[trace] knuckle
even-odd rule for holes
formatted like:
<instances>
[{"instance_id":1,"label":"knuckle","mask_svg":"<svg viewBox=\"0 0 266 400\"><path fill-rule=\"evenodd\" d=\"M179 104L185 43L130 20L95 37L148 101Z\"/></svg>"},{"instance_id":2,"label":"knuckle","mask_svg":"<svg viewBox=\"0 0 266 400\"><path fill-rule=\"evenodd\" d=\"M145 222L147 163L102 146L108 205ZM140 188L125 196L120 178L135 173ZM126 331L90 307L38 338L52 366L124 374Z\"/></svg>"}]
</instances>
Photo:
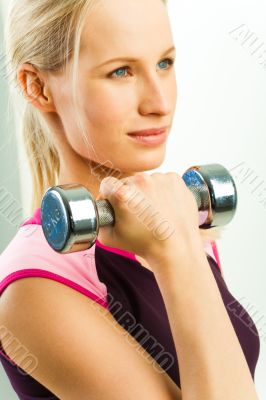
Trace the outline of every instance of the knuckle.
<instances>
[{"instance_id":1,"label":"knuckle","mask_svg":"<svg viewBox=\"0 0 266 400\"><path fill-rule=\"evenodd\" d=\"M151 176L153 179L160 179L164 177L164 174L159 172L154 172L156 173L152 173Z\"/></svg>"},{"instance_id":2,"label":"knuckle","mask_svg":"<svg viewBox=\"0 0 266 400\"><path fill-rule=\"evenodd\" d=\"M118 201L122 202L126 201L127 198L129 194L129 187L125 185L121 185L115 193L115 196Z\"/></svg>"},{"instance_id":3,"label":"knuckle","mask_svg":"<svg viewBox=\"0 0 266 400\"><path fill-rule=\"evenodd\" d=\"M174 172L168 172L167 174L169 178L174 184L182 187L186 186L185 182L182 177L178 174Z\"/></svg>"},{"instance_id":4,"label":"knuckle","mask_svg":"<svg viewBox=\"0 0 266 400\"><path fill-rule=\"evenodd\" d=\"M167 171L166 176L172 179L178 179L179 175L177 173L173 172L168 172Z\"/></svg>"},{"instance_id":5,"label":"knuckle","mask_svg":"<svg viewBox=\"0 0 266 400\"><path fill-rule=\"evenodd\" d=\"M150 180L150 176L146 173L142 172L140 173L138 173L134 175L133 179L136 184L145 184Z\"/></svg>"},{"instance_id":6,"label":"knuckle","mask_svg":"<svg viewBox=\"0 0 266 400\"><path fill-rule=\"evenodd\" d=\"M113 191L114 195L117 195L123 186L123 183L120 181L118 180L114 182L113 187Z\"/></svg>"},{"instance_id":7,"label":"knuckle","mask_svg":"<svg viewBox=\"0 0 266 400\"><path fill-rule=\"evenodd\" d=\"M182 179L177 173L173 172L168 172L166 174L167 180L169 180L169 182L172 182L170 183L176 186L179 186L180 184L181 179L183 181ZM182 186L182 183L181 184Z\"/></svg>"}]
</instances>

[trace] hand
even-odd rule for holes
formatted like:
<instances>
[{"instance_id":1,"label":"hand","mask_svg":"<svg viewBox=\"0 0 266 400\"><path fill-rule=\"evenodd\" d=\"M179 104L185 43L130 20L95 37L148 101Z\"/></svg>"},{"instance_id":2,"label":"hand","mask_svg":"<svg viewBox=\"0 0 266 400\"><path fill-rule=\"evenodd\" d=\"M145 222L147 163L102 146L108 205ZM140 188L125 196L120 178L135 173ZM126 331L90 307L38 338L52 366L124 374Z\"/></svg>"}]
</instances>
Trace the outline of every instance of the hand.
<instances>
[{"instance_id":1,"label":"hand","mask_svg":"<svg viewBox=\"0 0 266 400\"><path fill-rule=\"evenodd\" d=\"M100 194L97 199L107 199L113 207L115 212L115 226L100 227L98 238L103 245L123 249L132 252L144 258L148 258L153 254L165 251L171 246L179 244L181 251L181 246L188 243L193 245L193 241L198 244L200 239L199 226L199 216L197 203L193 195L186 185L182 177L175 173L171 172L167 173L154 173L150 175L146 173L138 173L133 176L119 180L113 177L107 177L102 180L100 188Z\"/></svg>"}]
</instances>

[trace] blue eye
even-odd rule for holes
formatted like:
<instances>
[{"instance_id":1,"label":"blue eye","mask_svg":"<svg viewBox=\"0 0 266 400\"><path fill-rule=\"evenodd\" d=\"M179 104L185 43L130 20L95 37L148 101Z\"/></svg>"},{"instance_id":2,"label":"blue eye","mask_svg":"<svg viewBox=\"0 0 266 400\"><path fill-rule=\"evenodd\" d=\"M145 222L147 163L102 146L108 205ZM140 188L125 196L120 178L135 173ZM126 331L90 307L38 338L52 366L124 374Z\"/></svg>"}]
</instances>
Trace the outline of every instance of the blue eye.
<instances>
[{"instance_id":1,"label":"blue eye","mask_svg":"<svg viewBox=\"0 0 266 400\"><path fill-rule=\"evenodd\" d=\"M130 67L126 66L125 67L121 67L118 69L117 69L109 74L108 77L112 77L119 78L124 77L123 72L124 71ZM169 62L168 63L170 67L174 64L175 59L173 58L168 58L163 60L158 64ZM162 68L165 69L167 68Z\"/></svg>"},{"instance_id":2,"label":"blue eye","mask_svg":"<svg viewBox=\"0 0 266 400\"><path fill-rule=\"evenodd\" d=\"M112 73L111 72L111 76L115 74L117 74L116 77L120 77L123 76L123 71L124 71L129 67L122 67L116 70ZM118 72L121 72L122 70L122 74Z\"/></svg>"}]
</instances>

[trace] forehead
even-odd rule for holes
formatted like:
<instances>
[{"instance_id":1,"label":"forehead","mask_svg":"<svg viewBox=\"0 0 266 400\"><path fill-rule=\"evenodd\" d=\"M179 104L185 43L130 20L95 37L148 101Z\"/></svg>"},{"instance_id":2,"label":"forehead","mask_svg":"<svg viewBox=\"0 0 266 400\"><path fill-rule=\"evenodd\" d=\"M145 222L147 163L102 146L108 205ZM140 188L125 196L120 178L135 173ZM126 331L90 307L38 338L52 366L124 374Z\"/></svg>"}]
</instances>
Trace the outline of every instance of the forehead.
<instances>
[{"instance_id":1,"label":"forehead","mask_svg":"<svg viewBox=\"0 0 266 400\"><path fill-rule=\"evenodd\" d=\"M147 53L147 50L152 52L156 51L160 52L166 48L173 41L167 9L162 0L108 0L108 2L100 2L86 17L81 37L81 44L80 51L81 55L85 54L90 56L93 55L93 60L101 60L103 56L107 59L119 55L125 55L136 56Z\"/></svg>"}]
</instances>

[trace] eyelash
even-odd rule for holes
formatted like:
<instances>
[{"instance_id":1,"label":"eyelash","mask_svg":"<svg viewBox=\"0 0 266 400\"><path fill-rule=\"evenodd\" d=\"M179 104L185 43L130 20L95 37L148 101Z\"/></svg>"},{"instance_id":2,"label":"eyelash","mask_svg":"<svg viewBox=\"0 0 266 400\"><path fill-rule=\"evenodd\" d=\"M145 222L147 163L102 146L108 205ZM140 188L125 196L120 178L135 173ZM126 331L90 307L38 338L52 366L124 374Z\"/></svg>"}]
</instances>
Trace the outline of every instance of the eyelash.
<instances>
[{"instance_id":1,"label":"eyelash","mask_svg":"<svg viewBox=\"0 0 266 400\"><path fill-rule=\"evenodd\" d=\"M162 60L158 63L160 63L164 61L168 61L169 63L169 68L167 69L170 69L173 65L175 61L175 58L167 58ZM114 73L120 70L126 70L124 69L129 68L128 66L124 66L122 67L121 67L115 70L109 74L108 73L108 77L113 78L113 76L113 74L116 74ZM115 77L114 78L115 79L119 79L124 78L123 76L121 77L117 76Z\"/></svg>"}]
</instances>

